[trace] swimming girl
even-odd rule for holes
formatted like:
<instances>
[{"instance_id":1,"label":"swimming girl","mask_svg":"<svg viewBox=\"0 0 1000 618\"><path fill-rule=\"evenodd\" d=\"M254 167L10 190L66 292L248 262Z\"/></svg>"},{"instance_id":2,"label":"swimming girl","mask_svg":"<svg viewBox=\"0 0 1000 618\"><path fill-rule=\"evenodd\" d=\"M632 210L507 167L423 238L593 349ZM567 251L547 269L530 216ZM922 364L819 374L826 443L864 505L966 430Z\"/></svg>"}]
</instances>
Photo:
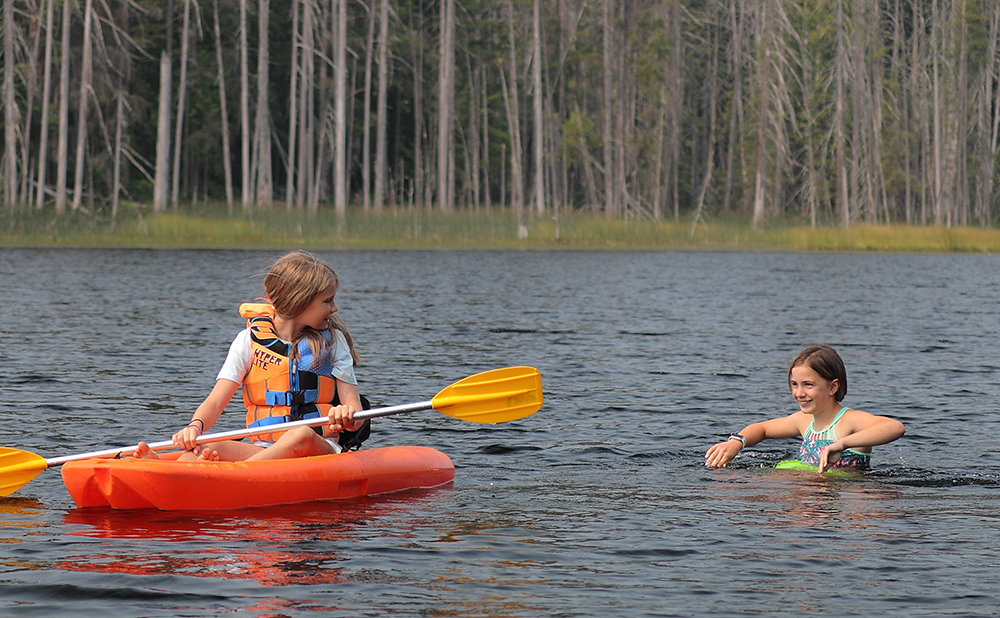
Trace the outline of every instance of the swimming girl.
<instances>
[{"instance_id":1,"label":"swimming girl","mask_svg":"<svg viewBox=\"0 0 1000 618\"><path fill-rule=\"evenodd\" d=\"M833 468L868 469L871 453L871 447L892 442L904 434L904 426L895 420L842 406L841 402L847 392L847 374L842 358L831 348L826 346L813 346L802 351L791 362L788 373L788 384L792 395L800 407L798 411L786 417L751 424L724 442L712 446L706 453L706 467L725 467L744 447L754 445L768 438L788 438L802 435L803 440L798 457L800 461L817 466L820 473Z\"/></svg>"},{"instance_id":2,"label":"swimming girl","mask_svg":"<svg viewBox=\"0 0 1000 618\"><path fill-rule=\"evenodd\" d=\"M308 253L297 251L285 255L273 264L264 278L265 304L244 304L240 309L241 315L248 319L248 327L236 336L212 391L196 411L188 425L173 435L173 443L183 451L181 459L234 461L292 458L341 452L338 437L341 432L354 431L362 425L353 420L354 413L362 409L354 370L358 357L350 334L336 313L335 297L339 282L337 275L329 266ZM329 419L324 429L301 426L282 433L255 436L251 442L232 441L203 445L196 445L196 439L215 424L235 393L241 386L247 411L246 426L255 427L304 418L325 416ZM144 443L139 443L134 457L147 458L159 457Z\"/></svg>"}]
</instances>

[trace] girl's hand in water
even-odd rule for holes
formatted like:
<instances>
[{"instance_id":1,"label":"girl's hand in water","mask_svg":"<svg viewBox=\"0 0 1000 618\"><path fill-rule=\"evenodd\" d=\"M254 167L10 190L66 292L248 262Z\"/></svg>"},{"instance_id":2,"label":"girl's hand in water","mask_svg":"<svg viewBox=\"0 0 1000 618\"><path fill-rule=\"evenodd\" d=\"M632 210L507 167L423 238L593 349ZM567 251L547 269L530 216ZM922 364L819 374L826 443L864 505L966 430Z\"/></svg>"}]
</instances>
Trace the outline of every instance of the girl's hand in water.
<instances>
[{"instance_id":1,"label":"girl's hand in water","mask_svg":"<svg viewBox=\"0 0 1000 618\"><path fill-rule=\"evenodd\" d=\"M818 464L818 473L822 473L833 468L836 463L840 460L844 447L840 445L840 440L823 448L820 452Z\"/></svg>"},{"instance_id":2,"label":"girl's hand in water","mask_svg":"<svg viewBox=\"0 0 1000 618\"><path fill-rule=\"evenodd\" d=\"M725 467L729 462L733 460L742 448L741 442L734 440L729 440L715 445L706 452L706 467Z\"/></svg>"},{"instance_id":3,"label":"girl's hand in water","mask_svg":"<svg viewBox=\"0 0 1000 618\"><path fill-rule=\"evenodd\" d=\"M333 433L340 433L344 431L353 431L357 429L357 424L353 419L353 415L356 411L355 407L348 405L342 405L331 408L328 415L329 425Z\"/></svg>"}]
</instances>

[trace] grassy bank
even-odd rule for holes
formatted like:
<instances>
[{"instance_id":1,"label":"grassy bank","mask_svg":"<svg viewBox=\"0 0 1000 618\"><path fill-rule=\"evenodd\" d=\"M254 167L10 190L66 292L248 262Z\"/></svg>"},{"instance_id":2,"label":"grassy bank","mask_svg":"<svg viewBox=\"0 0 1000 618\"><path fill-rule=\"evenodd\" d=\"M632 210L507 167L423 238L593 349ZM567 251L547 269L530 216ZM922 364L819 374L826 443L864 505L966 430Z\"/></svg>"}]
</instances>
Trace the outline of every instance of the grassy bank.
<instances>
[{"instance_id":1,"label":"grassy bank","mask_svg":"<svg viewBox=\"0 0 1000 618\"><path fill-rule=\"evenodd\" d=\"M534 217L525 222L527 238L519 238L517 221L509 211L457 212L449 215L419 210L398 210L368 213L352 211L341 219L328 209L312 214L289 212L280 207L243 214L238 207L232 215L218 205L154 214L144 207L124 206L116 220L97 215L71 214L67 215L7 214L0 221L0 246L15 247L254 248L303 248L319 250L359 248L432 249L560 249L863 251L992 253L1000 251L1000 229L892 225L813 229L796 221L773 222L756 230L744 219L713 220L693 228L690 222L621 221L590 214Z\"/></svg>"}]
</instances>

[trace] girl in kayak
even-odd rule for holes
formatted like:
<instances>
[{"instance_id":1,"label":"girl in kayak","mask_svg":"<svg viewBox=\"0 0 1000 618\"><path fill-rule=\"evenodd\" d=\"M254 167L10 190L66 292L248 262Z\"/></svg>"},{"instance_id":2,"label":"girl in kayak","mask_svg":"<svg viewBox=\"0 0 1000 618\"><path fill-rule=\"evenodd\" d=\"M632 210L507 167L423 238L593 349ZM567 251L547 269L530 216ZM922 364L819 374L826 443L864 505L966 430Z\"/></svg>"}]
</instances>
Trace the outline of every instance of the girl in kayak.
<instances>
[{"instance_id":1,"label":"girl in kayak","mask_svg":"<svg viewBox=\"0 0 1000 618\"><path fill-rule=\"evenodd\" d=\"M713 446L706 452L706 467L725 467L744 447L754 445L767 438L787 438L802 436L803 440L798 457L799 461L817 466L820 473L833 468L865 469L869 466L871 447L895 441L904 434L904 426L898 421L847 407L840 404L847 392L847 377L844 363L835 350L826 346L813 346L802 351L791 362L788 373L788 384L792 395L800 407L799 411L788 416L749 425L726 441Z\"/></svg>"},{"instance_id":2,"label":"girl in kayak","mask_svg":"<svg viewBox=\"0 0 1000 618\"><path fill-rule=\"evenodd\" d=\"M185 451L180 458L231 461L293 458L341 452L338 437L341 432L357 430L360 425L353 420L354 413L362 409L354 368L359 358L347 328L336 314L335 296L339 281L335 272L327 265L308 253L297 251L284 256L273 264L264 278L265 304L245 304L239 309L249 324L234 340L212 391L196 411L188 425L172 436L174 444ZM233 396L242 387L247 413L247 427L257 427L303 418L326 416L328 421L324 429L301 426L285 432L254 436L251 442L234 441L197 445L195 440L214 425ZM141 441L134 456L141 458L156 458L157 454Z\"/></svg>"}]
</instances>

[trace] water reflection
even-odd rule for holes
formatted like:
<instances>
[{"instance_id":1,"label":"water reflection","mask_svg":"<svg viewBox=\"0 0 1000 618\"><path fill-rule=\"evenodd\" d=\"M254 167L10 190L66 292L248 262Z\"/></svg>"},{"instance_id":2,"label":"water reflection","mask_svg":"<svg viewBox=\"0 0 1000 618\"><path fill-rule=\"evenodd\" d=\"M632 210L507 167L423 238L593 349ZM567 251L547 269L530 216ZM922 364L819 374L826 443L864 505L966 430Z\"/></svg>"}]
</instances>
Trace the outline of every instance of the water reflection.
<instances>
[{"instance_id":1,"label":"water reflection","mask_svg":"<svg viewBox=\"0 0 1000 618\"><path fill-rule=\"evenodd\" d=\"M73 509L64 516L64 523L73 530L71 535L104 540L99 546L84 545L86 551L68 555L56 566L65 570L142 575L170 574L229 579L249 579L266 586L297 584L332 584L344 581L337 549L355 542L358 534L372 527L403 530L419 524L412 511L448 488L405 492L380 499L375 497L233 511L207 512L123 511L108 509Z\"/></svg>"},{"instance_id":2,"label":"water reflection","mask_svg":"<svg viewBox=\"0 0 1000 618\"><path fill-rule=\"evenodd\" d=\"M737 508L755 514L751 519L764 526L777 528L826 527L862 529L877 525L877 521L901 517L890 506L899 502L900 493L898 489L874 483L863 473L840 477L822 476L811 472L766 469L750 475L747 470L730 471L717 480L723 481L716 497L748 504Z\"/></svg>"},{"instance_id":3,"label":"water reflection","mask_svg":"<svg viewBox=\"0 0 1000 618\"><path fill-rule=\"evenodd\" d=\"M5 498L0 500L0 529L4 532L0 537L0 544L14 544L24 542L28 536L43 534L39 529L46 527L42 519L44 505L39 500L28 498ZM3 571L40 568L36 563L20 560L16 560L5 556L0 562Z\"/></svg>"},{"instance_id":4,"label":"water reflection","mask_svg":"<svg viewBox=\"0 0 1000 618\"><path fill-rule=\"evenodd\" d=\"M359 375L385 405L423 399L427 388L476 371L517 363L537 366L548 379L546 408L532 418L485 430L436 415L401 415L380 424L373 440L383 444L426 444L447 453L457 464L455 489L419 497L213 514L74 512L57 474L41 476L19 493L46 503L0 501L7 561L32 563L1 570L0 615L49 617L274 615L441 616L798 616L832 608L860 616L995 615L999 468L996 456L1000 371L992 342L1000 338L1000 256L421 252L343 252L325 256L343 276L342 311L366 358ZM6 393L33 411L34 431L14 422L0 428L5 441L55 456L165 435L203 399L240 324L235 306L260 294L259 271L272 256L253 252L5 251L0 256L11 298L7 323L14 337L0 356L9 377ZM738 426L789 411L784 367L797 350L818 341L840 349L850 370L852 403L905 422L907 437L877 450L875 469L858 480L834 481L761 469L797 452L797 444L776 442L730 471L706 471L700 463L706 448ZM163 307L182 307L200 345L198 354L177 354L177 340L163 335Z\"/></svg>"},{"instance_id":5,"label":"water reflection","mask_svg":"<svg viewBox=\"0 0 1000 618\"><path fill-rule=\"evenodd\" d=\"M33 498L7 497L0 499L0 528L30 528L42 525L37 516L42 513L44 506L42 502Z\"/></svg>"}]
</instances>

